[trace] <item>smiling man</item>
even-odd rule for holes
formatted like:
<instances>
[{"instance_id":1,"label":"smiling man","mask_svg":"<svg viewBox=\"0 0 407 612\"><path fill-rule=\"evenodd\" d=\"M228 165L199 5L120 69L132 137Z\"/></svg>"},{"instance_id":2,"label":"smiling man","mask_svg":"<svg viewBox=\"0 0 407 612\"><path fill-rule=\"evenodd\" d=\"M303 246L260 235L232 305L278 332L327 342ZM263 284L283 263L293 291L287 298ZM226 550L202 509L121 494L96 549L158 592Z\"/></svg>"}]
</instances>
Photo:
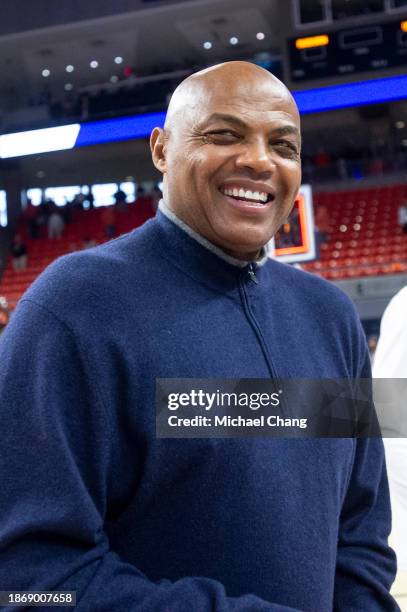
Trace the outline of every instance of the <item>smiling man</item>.
<instances>
[{"instance_id":1,"label":"smiling man","mask_svg":"<svg viewBox=\"0 0 407 612\"><path fill-rule=\"evenodd\" d=\"M0 512L0 590L75 590L79 612L199 612L390 611L399 609L388 592L395 575L395 554L389 549L390 511L382 442L378 439L163 439L155 437L155 383L157 378L338 378L351 380L370 376L368 350L355 310L345 295L326 281L267 258L265 246L290 212L300 185L300 128L297 108L285 86L269 73L250 63L231 62L197 73L182 83L172 97L164 129L155 128L151 137L153 161L164 177L164 196L155 219L131 233L99 247L64 257L50 267L25 294L0 342L0 416L3 425Z\"/></svg>"},{"instance_id":2,"label":"smiling man","mask_svg":"<svg viewBox=\"0 0 407 612\"><path fill-rule=\"evenodd\" d=\"M300 147L300 121L297 107L290 93L278 79L257 66L243 62L231 62L199 73L184 81L174 94L168 112L164 130L154 129L151 140L154 163L164 175L164 200L189 227L238 259L252 260L288 217L299 189L301 180Z\"/></svg>"}]
</instances>

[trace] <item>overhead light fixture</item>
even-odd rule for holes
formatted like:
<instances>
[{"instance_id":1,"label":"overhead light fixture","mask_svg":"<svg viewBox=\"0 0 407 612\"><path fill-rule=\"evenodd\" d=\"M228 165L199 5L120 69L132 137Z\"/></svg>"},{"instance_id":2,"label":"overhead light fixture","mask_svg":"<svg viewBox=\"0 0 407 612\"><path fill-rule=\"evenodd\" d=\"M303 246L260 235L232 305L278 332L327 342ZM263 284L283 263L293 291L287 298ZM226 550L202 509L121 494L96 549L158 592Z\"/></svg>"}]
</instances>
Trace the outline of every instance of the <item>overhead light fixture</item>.
<instances>
[{"instance_id":1,"label":"overhead light fixture","mask_svg":"<svg viewBox=\"0 0 407 612\"><path fill-rule=\"evenodd\" d=\"M70 149L74 147L80 130L80 124L73 124L69 125L2 135L0 137L0 158L7 158L49 152L53 151Z\"/></svg>"},{"instance_id":2,"label":"overhead light fixture","mask_svg":"<svg viewBox=\"0 0 407 612\"><path fill-rule=\"evenodd\" d=\"M117 75L113 75L110 77L110 81L113 83L117 83L119 79Z\"/></svg>"},{"instance_id":3,"label":"overhead light fixture","mask_svg":"<svg viewBox=\"0 0 407 612\"><path fill-rule=\"evenodd\" d=\"M123 57L119 56L117 56L114 58L114 62L117 64L119 64L123 63Z\"/></svg>"},{"instance_id":4,"label":"overhead light fixture","mask_svg":"<svg viewBox=\"0 0 407 612\"><path fill-rule=\"evenodd\" d=\"M67 65L65 69L66 71L66 72L70 73L74 71L74 66L72 65Z\"/></svg>"},{"instance_id":5,"label":"overhead light fixture","mask_svg":"<svg viewBox=\"0 0 407 612\"><path fill-rule=\"evenodd\" d=\"M45 77L45 78L50 76L50 70L48 69L44 69L42 72L42 76Z\"/></svg>"},{"instance_id":6,"label":"overhead light fixture","mask_svg":"<svg viewBox=\"0 0 407 612\"><path fill-rule=\"evenodd\" d=\"M231 45L235 45L238 44L239 41L237 37L234 36L230 38L229 41Z\"/></svg>"},{"instance_id":7,"label":"overhead light fixture","mask_svg":"<svg viewBox=\"0 0 407 612\"><path fill-rule=\"evenodd\" d=\"M204 49L208 50L212 48L212 43L209 41L205 41L203 44Z\"/></svg>"},{"instance_id":8,"label":"overhead light fixture","mask_svg":"<svg viewBox=\"0 0 407 612\"><path fill-rule=\"evenodd\" d=\"M66 83L64 86L65 91L70 91L74 88L73 87L72 83Z\"/></svg>"},{"instance_id":9,"label":"overhead light fixture","mask_svg":"<svg viewBox=\"0 0 407 612\"><path fill-rule=\"evenodd\" d=\"M93 69L97 68L99 65L98 61L94 60L93 59L90 63L90 67Z\"/></svg>"},{"instance_id":10,"label":"overhead light fixture","mask_svg":"<svg viewBox=\"0 0 407 612\"><path fill-rule=\"evenodd\" d=\"M405 126L406 125L404 121L403 121L400 120L396 122L395 125L397 129L403 129Z\"/></svg>"},{"instance_id":11,"label":"overhead light fixture","mask_svg":"<svg viewBox=\"0 0 407 612\"><path fill-rule=\"evenodd\" d=\"M263 32L259 32L256 34L256 38L259 40L264 40L265 38L265 34Z\"/></svg>"}]
</instances>

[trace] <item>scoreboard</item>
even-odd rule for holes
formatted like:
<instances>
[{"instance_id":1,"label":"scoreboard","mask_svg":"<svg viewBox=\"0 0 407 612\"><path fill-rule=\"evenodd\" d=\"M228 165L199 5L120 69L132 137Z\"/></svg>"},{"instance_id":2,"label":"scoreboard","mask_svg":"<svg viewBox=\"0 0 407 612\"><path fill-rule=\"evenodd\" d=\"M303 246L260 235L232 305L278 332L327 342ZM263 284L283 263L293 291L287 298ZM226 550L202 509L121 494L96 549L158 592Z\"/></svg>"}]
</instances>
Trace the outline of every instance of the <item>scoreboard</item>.
<instances>
[{"instance_id":1,"label":"scoreboard","mask_svg":"<svg viewBox=\"0 0 407 612\"><path fill-rule=\"evenodd\" d=\"M288 51L290 78L293 83L298 83L361 73L380 71L393 68L404 67L407 74L407 19L346 28L332 31L325 30L313 35L288 39Z\"/></svg>"}]
</instances>

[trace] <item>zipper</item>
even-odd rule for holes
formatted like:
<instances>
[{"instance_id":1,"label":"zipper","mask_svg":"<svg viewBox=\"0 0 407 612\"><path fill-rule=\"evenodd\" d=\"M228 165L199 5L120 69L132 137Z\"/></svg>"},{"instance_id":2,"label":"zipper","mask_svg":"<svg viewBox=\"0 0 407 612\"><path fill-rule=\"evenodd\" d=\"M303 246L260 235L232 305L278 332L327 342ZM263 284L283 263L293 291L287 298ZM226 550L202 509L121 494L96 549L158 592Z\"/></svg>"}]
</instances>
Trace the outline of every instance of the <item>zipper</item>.
<instances>
[{"instance_id":1,"label":"zipper","mask_svg":"<svg viewBox=\"0 0 407 612\"><path fill-rule=\"evenodd\" d=\"M248 269L248 273L249 277L254 283L259 284L259 282L255 275L256 269L256 264L250 263Z\"/></svg>"},{"instance_id":2,"label":"zipper","mask_svg":"<svg viewBox=\"0 0 407 612\"><path fill-rule=\"evenodd\" d=\"M247 277L255 283L260 284L255 274L256 268L256 264L250 263L248 268L244 269L240 277L239 286L239 290L244 312L248 321L254 332L263 353L271 378L277 378L277 376L262 333L258 324L251 310L245 285Z\"/></svg>"}]
</instances>

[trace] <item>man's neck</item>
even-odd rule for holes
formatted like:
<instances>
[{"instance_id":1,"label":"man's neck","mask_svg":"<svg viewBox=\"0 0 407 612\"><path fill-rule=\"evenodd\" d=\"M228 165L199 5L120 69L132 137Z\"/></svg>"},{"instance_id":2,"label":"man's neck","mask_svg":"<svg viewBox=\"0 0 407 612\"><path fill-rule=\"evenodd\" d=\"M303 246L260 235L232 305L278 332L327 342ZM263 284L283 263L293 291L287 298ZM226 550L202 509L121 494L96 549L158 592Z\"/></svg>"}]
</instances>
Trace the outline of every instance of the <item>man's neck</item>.
<instances>
[{"instance_id":1,"label":"man's neck","mask_svg":"<svg viewBox=\"0 0 407 612\"><path fill-rule=\"evenodd\" d=\"M159 203L159 209L163 214L195 240L210 251L216 254L217 256L231 264L242 268L253 262L260 266L262 266L268 259L267 249L264 247L252 258L243 259L241 255L230 254L211 242L191 228L190 226L177 216L162 198Z\"/></svg>"}]
</instances>

